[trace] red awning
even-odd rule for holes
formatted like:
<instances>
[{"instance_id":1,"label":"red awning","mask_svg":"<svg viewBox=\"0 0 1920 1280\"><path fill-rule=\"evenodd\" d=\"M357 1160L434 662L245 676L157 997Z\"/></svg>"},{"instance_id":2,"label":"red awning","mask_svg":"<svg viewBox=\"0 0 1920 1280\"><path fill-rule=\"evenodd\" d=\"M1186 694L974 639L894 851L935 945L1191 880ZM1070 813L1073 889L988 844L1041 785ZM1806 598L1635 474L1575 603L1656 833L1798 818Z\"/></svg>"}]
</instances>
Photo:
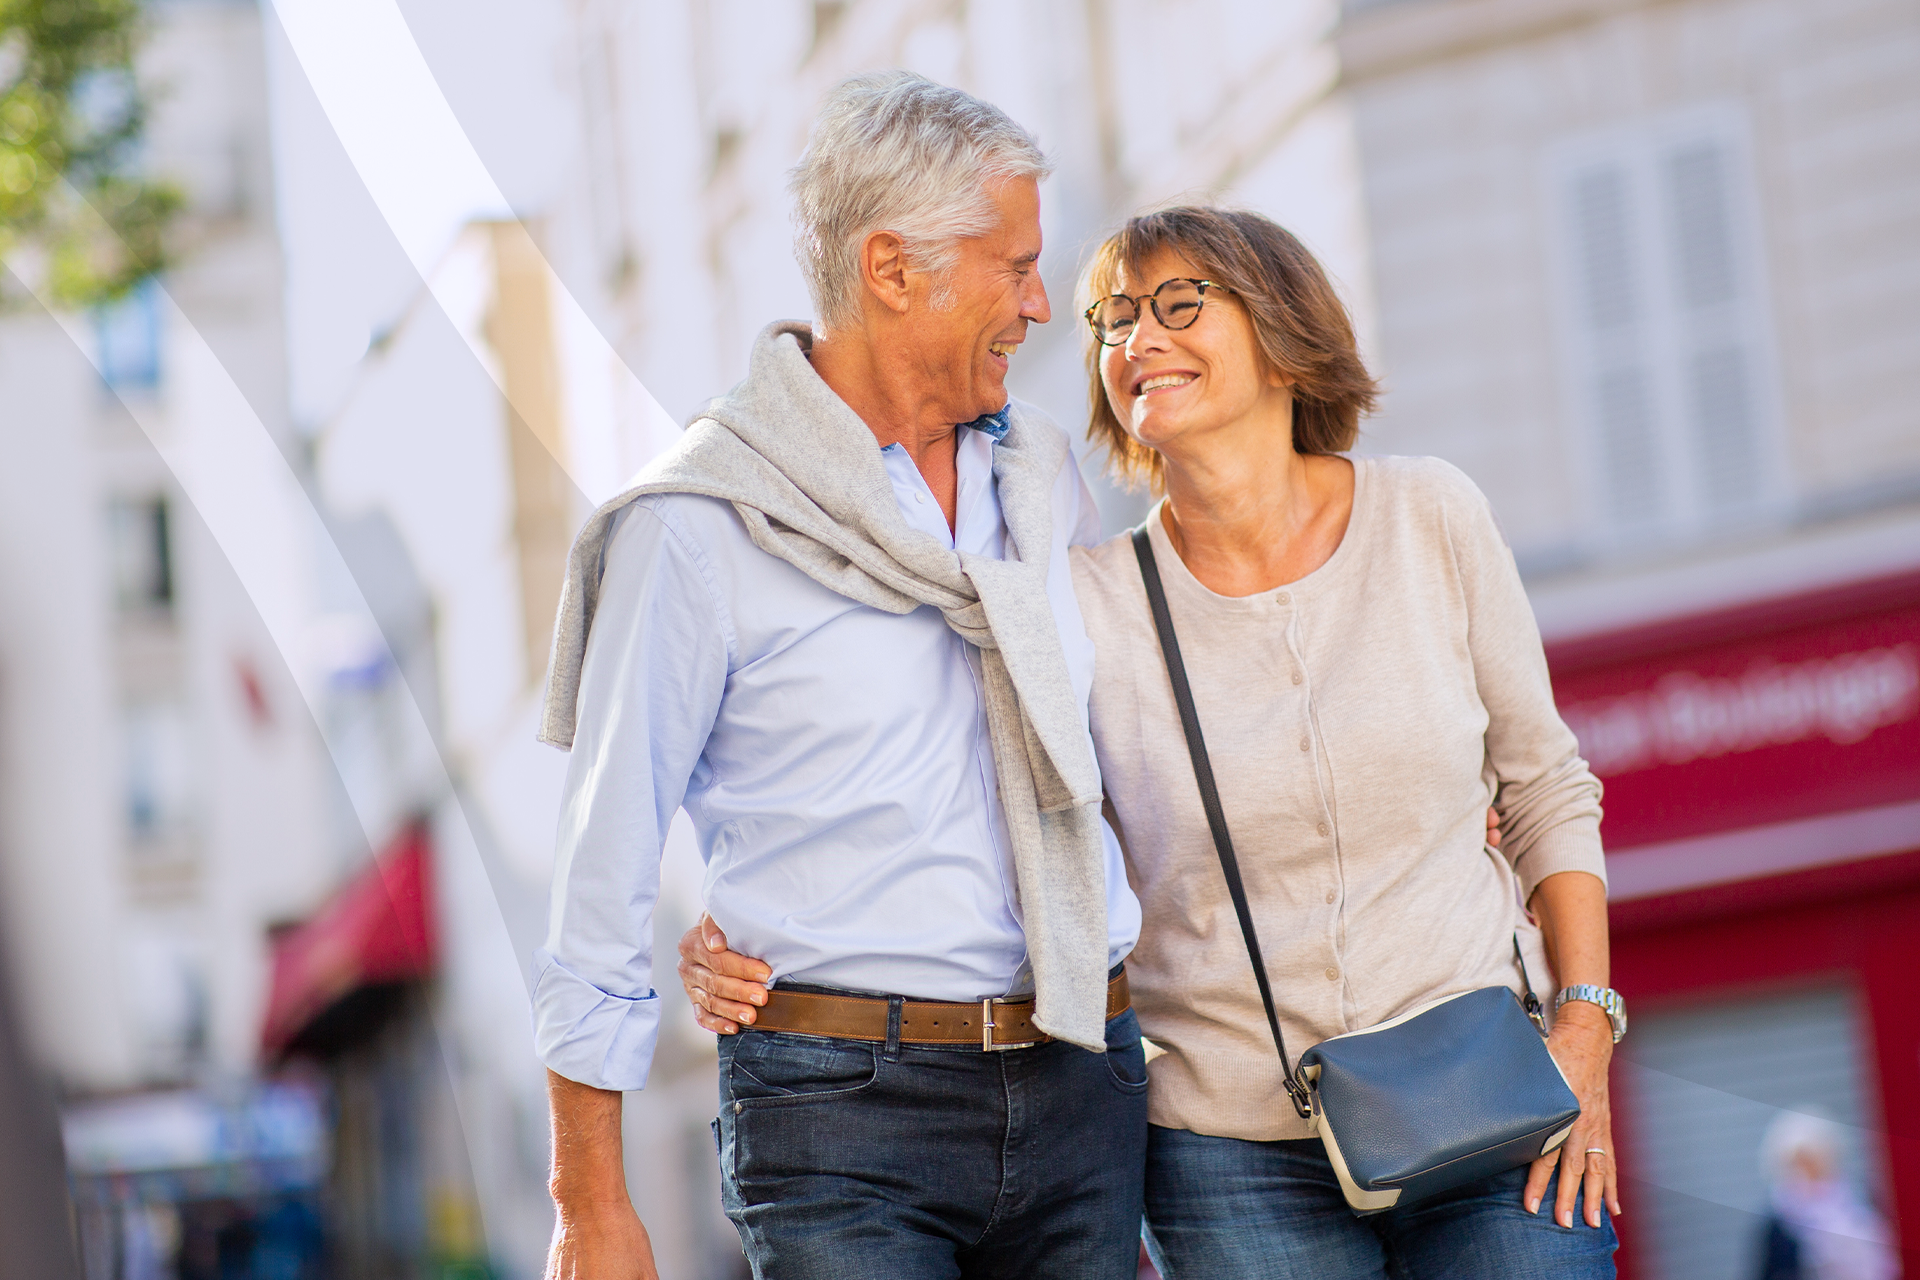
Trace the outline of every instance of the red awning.
<instances>
[{"instance_id":1,"label":"red awning","mask_svg":"<svg viewBox=\"0 0 1920 1280\"><path fill-rule=\"evenodd\" d=\"M432 910L429 841L423 824L409 827L308 920L281 935L274 941L271 989L262 1037L263 1049L269 1057L280 1054L319 1014L358 988L427 976L433 969L437 950Z\"/></svg>"}]
</instances>

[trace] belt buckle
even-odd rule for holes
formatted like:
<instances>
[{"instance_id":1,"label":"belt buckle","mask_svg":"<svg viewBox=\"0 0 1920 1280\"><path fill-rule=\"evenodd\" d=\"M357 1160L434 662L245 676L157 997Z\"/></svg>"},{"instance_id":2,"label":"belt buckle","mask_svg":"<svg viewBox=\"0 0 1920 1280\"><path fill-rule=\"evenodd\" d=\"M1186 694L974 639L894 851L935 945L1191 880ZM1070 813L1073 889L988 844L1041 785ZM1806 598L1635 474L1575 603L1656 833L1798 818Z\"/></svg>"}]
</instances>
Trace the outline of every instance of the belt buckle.
<instances>
[{"instance_id":1,"label":"belt buckle","mask_svg":"<svg viewBox=\"0 0 1920 1280\"><path fill-rule=\"evenodd\" d=\"M993 1044L992 1033L997 1024L992 1017L992 1009L995 1004L1004 1002L1002 998L988 997L981 1000L982 1022L982 1051L991 1053L1031 1047L1042 1042L1037 1040L1004 1044Z\"/></svg>"}]
</instances>

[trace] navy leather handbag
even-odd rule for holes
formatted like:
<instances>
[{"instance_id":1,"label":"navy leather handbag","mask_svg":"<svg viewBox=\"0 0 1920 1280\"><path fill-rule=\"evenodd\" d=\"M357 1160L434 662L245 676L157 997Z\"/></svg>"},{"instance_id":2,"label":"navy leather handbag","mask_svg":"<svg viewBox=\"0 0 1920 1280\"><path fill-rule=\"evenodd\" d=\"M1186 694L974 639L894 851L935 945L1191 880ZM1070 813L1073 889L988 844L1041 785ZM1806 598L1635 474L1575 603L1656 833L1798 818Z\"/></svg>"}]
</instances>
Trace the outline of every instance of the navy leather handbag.
<instances>
[{"instance_id":1,"label":"navy leather handbag","mask_svg":"<svg viewBox=\"0 0 1920 1280\"><path fill-rule=\"evenodd\" d=\"M1544 1014L1527 978L1517 936L1513 947L1527 993L1524 1000L1505 987L1489 987L1443 997L1386 1022L1323 1041L1303 1054L1297 1070L1290 1061L1149 537L1143 525L1132 537L1206 815L1279 1056L1290 1101L1321 1139L1350 1208L1362 1216L1400 1207L1530 1162L1564 1143L1580 1111L1577 1099L1544 1044Z\"/></svg>"}]
</instances>

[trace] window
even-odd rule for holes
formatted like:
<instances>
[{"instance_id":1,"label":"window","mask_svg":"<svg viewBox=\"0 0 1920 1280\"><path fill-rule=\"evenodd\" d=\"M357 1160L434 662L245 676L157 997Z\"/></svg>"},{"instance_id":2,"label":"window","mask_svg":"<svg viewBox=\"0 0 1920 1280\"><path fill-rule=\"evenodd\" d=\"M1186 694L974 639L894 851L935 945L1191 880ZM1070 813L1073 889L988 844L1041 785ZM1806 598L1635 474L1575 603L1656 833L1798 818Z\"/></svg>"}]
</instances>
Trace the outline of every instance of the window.
<instances>
[{"instance_id":1,"label":"window","mask_svg":"<svg viewBox=\"0 0 1920 1280\"><path fill-rule=\"evenodd\" d=\"M138 846L147 847L163 844L184 826L191 802L192 770L186 709L173 703L132 705L122 711L124 810L127 827Z\"/></svg>"},{"instance_id":2,"label":"window","mask_svg":"<svg viewBox=\"0 0 1920 1280\"><path fill-rule=\"evenodd\" d=\"M171 610L174 597L172 541L168 504L162 496L115 499L109 507L109 530L117 606L123 614L158 614Z\"/></svg>"},{"instance_id":3,"label":"window","mask_svg":"<svg viewBox=\"0 0 1920 1280\"><path fill-rule=\"evenodd\" d=\"M99 372L106 386L115 391L139 391L155 389L160 379L160 328L159 289L150 278L116 301L94 309L93 326L98 350Z\"/></svg>"},{"instance_id":4,"label":"window","mask_svg":"<svg viewBox=\"0 0 1920 1280\"><path fill-rule=\"evenodd\" d=\"M1615 543L1700 535L1764 518L1782 505L1783 472L1766 300L1744 118L1735 108L1713 105L1566 141L1548 154L1548 189L1568 408L1579 435L1598 541Z\"/></svg>"}]
</instances>

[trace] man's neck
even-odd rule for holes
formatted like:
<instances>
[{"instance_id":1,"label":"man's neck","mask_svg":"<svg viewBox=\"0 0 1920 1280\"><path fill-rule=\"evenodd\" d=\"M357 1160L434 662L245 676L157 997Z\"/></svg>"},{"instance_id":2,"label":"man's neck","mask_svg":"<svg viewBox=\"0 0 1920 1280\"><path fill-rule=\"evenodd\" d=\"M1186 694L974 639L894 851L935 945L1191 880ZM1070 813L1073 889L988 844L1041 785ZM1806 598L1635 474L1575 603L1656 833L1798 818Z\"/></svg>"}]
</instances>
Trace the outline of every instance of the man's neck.
<instances>
[{"instance_id":1,"label":"man's neck","mask_svg":"<svg viewBox=\"0 0 1920 1280\"><path fill-rule=\"evenodd\" d=\"M950 530L955 526L957 503L957 446L959 429L924 392L924 380L909 376L906 370L890 368L876 354L878 346L859 333L839 337L815 337L809 355L816 374L863 420L881 448L898 443L908 454L941 507Z\"/></svg>"}]
</instances>

